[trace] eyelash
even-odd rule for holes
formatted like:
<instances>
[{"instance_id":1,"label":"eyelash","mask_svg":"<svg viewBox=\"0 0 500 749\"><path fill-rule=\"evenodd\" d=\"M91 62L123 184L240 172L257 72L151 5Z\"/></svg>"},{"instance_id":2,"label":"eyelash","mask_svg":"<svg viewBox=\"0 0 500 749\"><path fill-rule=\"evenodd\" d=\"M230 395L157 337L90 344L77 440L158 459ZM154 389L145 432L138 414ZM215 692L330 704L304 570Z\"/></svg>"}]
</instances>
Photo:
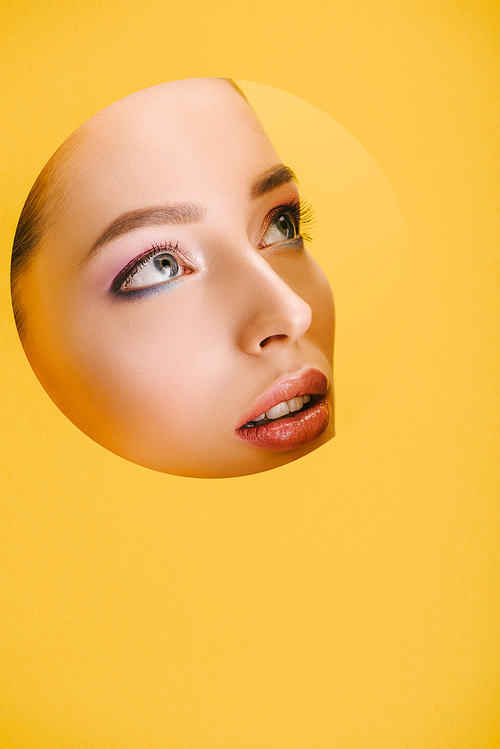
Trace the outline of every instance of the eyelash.
<instances>
[{"instance_id":1,"label":"eyelash","mask_svg":"<svg viewBox=\"0 0 500 749\"><path fill-rule=\"evenodd\" d=\"M180 259L178 247L178 242L175 246L169 243L159 245L155 244L145 253L137 258L133 259L118 275L114 280L111 287L111 291L117 295L125 294L131 295L147 289L142 289L132 290L128 292L123 291L122 288L125 284L129 283L132 279L150 259L161 253L167 252L173 255L176 259ZM186 267L181 265L179 261L179 267Z\"/></svg>"},{"instance_id":2,"label":"eyelash","mask_svg":"<svg viewBox=\"0 0 500 749\"><path fill-rule=\"evenodd\" d=\"M169 243L159 245L155 244L146 252L138 258L133 259L114 279L111 286L111 292L117 296L137 296L156 290L157 286L135 289L126 292L123 287L128 284L147 262L159 254L166 252L173 255L177 260L180 268L192 272L188 267L181 264L182 257L178 251L178 242L175 246ZM316 223L312 206L301 197L300 201L296 199L276 207L265 217L262 238L273 222L278 220L281 216L288 214L292 217L296 231L297 237L283 242L291 242L300 239L304 241L311 241L311 236L303 230L309 229ZM263 249L273 245L266 245ZM169 285L165 283L160 286Z\"/></svg>"},{"instance_id":3,"label":"eyelash","mask_svg":"<svg viewBox=\"0 0 500 749\"><path fill-rule=\"evenodd\" d=\"M310 203L303 198L298 199L300 200L295 199L279 206L273 209L268 215L265 220L265 228L263 231L263 237L273 222L280 218L282 215L291 214L296 228L297 236L308 242L312 241L311 235L304 229L311 229L316 222L314 210Z\"/></svg>"}]
</instances>

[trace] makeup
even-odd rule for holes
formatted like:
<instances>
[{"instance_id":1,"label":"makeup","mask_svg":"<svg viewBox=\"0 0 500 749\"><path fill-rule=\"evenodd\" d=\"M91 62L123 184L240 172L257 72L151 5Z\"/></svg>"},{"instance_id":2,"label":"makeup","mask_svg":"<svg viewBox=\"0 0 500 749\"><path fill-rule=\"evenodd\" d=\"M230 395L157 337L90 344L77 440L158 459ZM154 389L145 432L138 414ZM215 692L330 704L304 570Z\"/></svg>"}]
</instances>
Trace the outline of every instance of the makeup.
<instances>
[{"instance_id":1,"label":"makeup","mask_svg":"<svg viewBox=\"0 0 500 749\"><path fill-rule=\"evenodd\" d=\"M335 311L329 282L306 247L313 210L300 197L294 172L281 161L247 102L224 81L197 79L165 84L126 98L118 107L111 106L84 125L69 162L61 161L64 200L52 217L50 235L34 255L29 282L38 292L27 300L30 361L43 386L63 412L90 437L122 457L152 470L198 478L243 476L285 465L322 445L334 435L333 354Z\"/></svg>"},{"instance_id":2,"label":"makeup","mask_svg":"<svg viewBox=\"0 0 500 749\"><path fill-rule=\"evenodd\" d=\"M192 273L194 269L188 266L188 262L179 249L178 242L174 244L166 242L161 244L154 244L145 252L130 261L113 280L110 290L114 296L134 298L147 296L157 288L162 287L181 277ZM314 223L313 209L306 201L295 199L272 209L264 220L258 249L264 250L273 245L282 246L300 250L304 250L304 238L310 239L309 235L303 232L304 228ZM175 209L164 209L164 212L171 212ZM121 232L125 233L122 226ZM156 208L157 213L161 210Z\"/></svg>"},{"instance_id":3,"label":"makeup","mask_svg":"<svg viewBox=\"0 0 500 749\"><path fill-rule=\"evenodd\" d=\"M244 419L243 424L236 429L235 436L239 439L261 448L269 450L292 450L311 442L321 436L328 426L330 415L327 393L329 389L328 379L324 373L315 369L307 369L281 380L268 389L257 401Z\"/></svg>"},{"instance_id":4,"label":"makeup","mask_svg":"<svg viewBox=\"0 0 500 749\"><path fill-rule=\"evenodd\" d=\"M309 242L312 237L304 231L315 223L314 216L314 211L311 205L302 198L300 199L294 199L286 203L272 209L265 219L264 224L264 231L263 238L259 244L259 248L262 249L277 242L298 240L300 247L303 247L304 240ZM267 236L271 231L271 237Z\"/></svg>"},{"instance_id":5,"label":"makeup","mask_svg":"<svg viewBox=\"0 0 500 749\"><path fill-rule=\"evenodd\" d=\"M128 295L138 291L150 289L170 283L177 278L192 272L192 269L181 263L177 245L155 245L149 250L133 260L120 272L111 285L111 292L115 295Z\"/></svg>"}]
</instances>

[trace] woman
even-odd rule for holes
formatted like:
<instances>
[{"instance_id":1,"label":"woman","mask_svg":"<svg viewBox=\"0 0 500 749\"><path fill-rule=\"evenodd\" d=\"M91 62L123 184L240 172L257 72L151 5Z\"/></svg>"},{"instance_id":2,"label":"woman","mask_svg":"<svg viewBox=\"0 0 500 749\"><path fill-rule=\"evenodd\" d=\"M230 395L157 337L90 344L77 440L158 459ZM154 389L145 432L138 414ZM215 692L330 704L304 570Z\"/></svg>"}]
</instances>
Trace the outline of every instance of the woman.
<instances>
[{"instance_id":1,"label":"woman","mask_svg":"<svg viewBox=\"0 0 500 749\"><path fill-rule=\"evenodd\" d=\"M304 247L303 230L311 211L302 209L294 172L281 162L249 104L234 84L226 79L193 79L173 82L140 91L107 107L78 129L53 156L34 185L21 216L13 249L12 290L16 321L28 359L45 390L65 414L90 437L117 454L151 469L192 477L225 477L249 474L280 466L312 451L334 436L332 372L333 364L334 308L327 278Z\"/></svg>"}]
</instances>

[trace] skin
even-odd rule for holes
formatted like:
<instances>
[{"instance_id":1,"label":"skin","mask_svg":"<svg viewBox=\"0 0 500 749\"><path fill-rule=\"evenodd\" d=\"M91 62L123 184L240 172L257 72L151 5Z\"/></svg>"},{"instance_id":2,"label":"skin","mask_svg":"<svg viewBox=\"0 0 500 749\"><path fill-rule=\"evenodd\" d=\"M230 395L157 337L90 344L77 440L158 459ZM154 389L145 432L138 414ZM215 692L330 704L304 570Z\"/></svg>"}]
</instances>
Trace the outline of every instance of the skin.
<instances>
[{"instance_id":1,"label":"skin","mask_svg":"<svg viewBox=\"0 0 500 749\"><path fill-rule=\"evenodd\" d=\"M160 471L192 477L228 477L254 473L280 466L307 454L334 436L332 386L329 391L331 418L327 430L317 439L294 450L270 451L238 440L234 433L242 418L273 383L308 366L324 371L332 384L334 309L329 282L309 253L296 242L271 242L266 222L271 211L299 196L294 180L258 197L251 196L250 185L282 163L248 104L228 82L217 78L173 82L141 91L106 108L78 130L71 160L59 173L57 212L25 277L23 295L30 332L27 356L46 391L66 415L94 440L129 460ZM143 296L116 295L110 288L125 266L154 246L177 248L180 277ZM194 203L202 220L172 225L147 223L91 249L116 217L138 209Z\"/></svg>"}]
</instances>

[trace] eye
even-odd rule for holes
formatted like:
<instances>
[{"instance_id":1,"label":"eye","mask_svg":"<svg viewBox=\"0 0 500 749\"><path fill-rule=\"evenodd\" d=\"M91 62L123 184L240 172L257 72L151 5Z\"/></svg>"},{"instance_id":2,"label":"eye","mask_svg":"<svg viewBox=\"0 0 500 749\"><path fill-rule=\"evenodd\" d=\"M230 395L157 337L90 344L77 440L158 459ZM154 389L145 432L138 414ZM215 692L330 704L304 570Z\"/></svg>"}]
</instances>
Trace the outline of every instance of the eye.
<instances>
[{"instance_id":1,"label":"eye","mask_svg":"<svg viewBox=\"0 0 500 749\"><path fill-rule=\"evenodd\" d=\"M265 247L299 237L298 223L298 218L291 211L279 213L270 223L262 240L261 247Z\"/></svg>"},{"instance_id":2,"label":"eye","mask_svg":"<svg viewBox=\"0 0 500 749\"><path fill-rule=\"evenodd\" d=\"M181 269L175 257L169 253L164 252L147 259L137 266L124 282L121 287L121 291L150 287L163 284L181 275Z\"/></svg>"},{"instance_id":3,"label":"eye","mask_svg":"<svg viewBox=\"0 0 500 749\"><path fill-rule=\"evenodd\" d=\"M173 254L159 248L155 248L130 264L114 280L111 289L115 294L125 294L144 289L150 289L167 284L171 281L193 271L181 265Z\"/></svg>"}]
</instances>

